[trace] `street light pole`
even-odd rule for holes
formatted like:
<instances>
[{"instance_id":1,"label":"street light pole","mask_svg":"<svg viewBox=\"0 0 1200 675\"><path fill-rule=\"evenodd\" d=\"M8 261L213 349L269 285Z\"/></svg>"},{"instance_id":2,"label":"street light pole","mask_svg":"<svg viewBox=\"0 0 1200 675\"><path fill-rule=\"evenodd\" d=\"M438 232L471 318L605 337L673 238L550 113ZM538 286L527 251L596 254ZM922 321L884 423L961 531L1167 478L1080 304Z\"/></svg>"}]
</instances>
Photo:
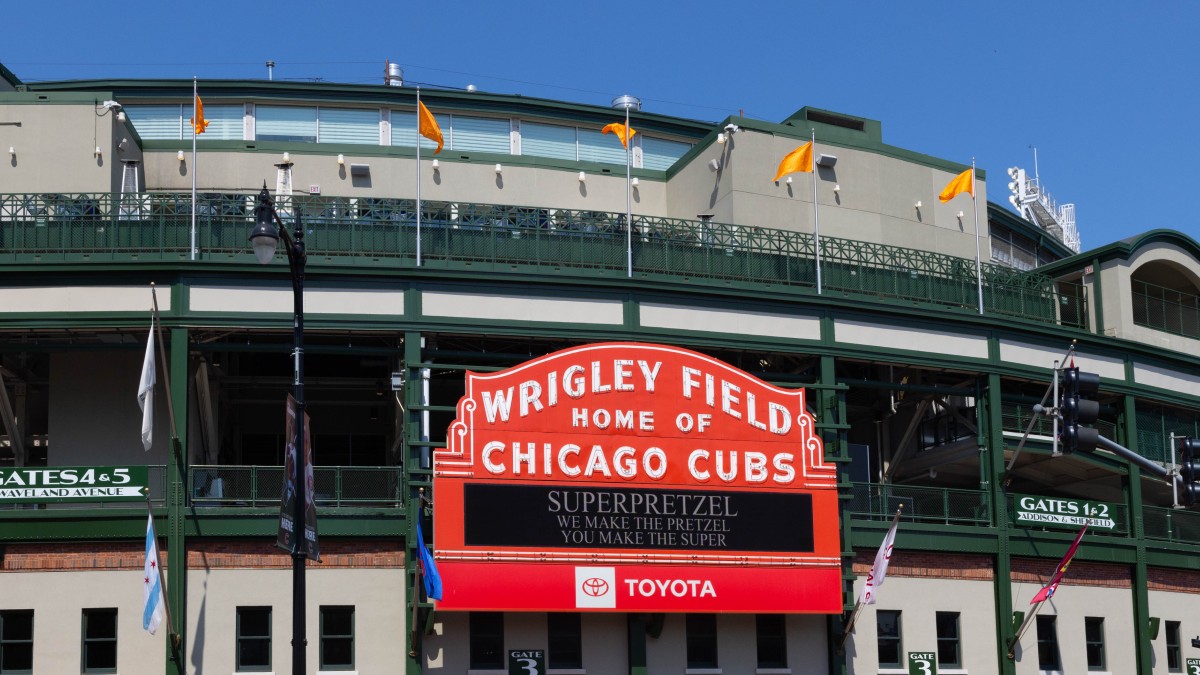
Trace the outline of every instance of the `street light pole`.
<instances>
[{"instance_id":1,"label":"street light pole","mask_svg":"<svg viewBox=\"0 0 1200 675\"><path fill-rule=\"evenodd\" d=\"M307 472L305 452L305 407L303 357L304 347L303 318L303 292L306 258L303 227L298 212L295 218L295 235L291 236L280 218L264 182L256 208L256 226L249 237L259 263L268 264L274 256L280 238L283 239L290 269L294 300L293 362L294 366L293 396L296 402L295 441L295 473L291 476L294 499L292 548L291 552L293 567L293 598L292 675L306 675L306 586L305 579L307 548L305 513L307 501Z\"/></svg>"}]
</instances>

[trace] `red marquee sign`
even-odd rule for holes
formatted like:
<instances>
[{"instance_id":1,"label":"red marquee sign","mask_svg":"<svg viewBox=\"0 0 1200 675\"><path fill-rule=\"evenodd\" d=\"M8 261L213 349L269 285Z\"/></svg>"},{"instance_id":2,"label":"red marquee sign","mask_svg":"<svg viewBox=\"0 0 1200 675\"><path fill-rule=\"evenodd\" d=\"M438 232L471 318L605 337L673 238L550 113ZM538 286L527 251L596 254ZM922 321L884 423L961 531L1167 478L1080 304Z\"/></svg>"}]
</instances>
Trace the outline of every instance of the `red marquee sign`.
<instances>
[{"instance_id":1,"label":"red marquee sign","mask_svg":"<svg viewBox=\"0 0 1200 675\"><path fill-rule=\"evenodd\" d=\"M434 552L445 593L437 608L454 610L839 613L842 609L840 541L835 466L825 463L822 444L805 405L805 391L780 389L719 361L690 350L655 344L602 343L559 351L499 373L467 373L466 389L448 433L447 448L434 453Z\"/></svg>"}]
</instances>

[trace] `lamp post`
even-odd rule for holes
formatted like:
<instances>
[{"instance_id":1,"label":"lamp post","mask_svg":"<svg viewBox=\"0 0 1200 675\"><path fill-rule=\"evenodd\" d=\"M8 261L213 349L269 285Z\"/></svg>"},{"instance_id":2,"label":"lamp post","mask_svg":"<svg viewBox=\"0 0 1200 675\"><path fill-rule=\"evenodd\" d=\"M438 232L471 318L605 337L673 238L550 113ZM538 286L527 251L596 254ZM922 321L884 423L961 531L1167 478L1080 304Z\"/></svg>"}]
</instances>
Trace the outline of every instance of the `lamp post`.
<instances>
[{"instance_id":1,"label":"lamp post","mask_svg":"<svg viewBox=\"0 0 1200 675\"><path fill-rule=\"evenodd\" d=\"M293 600L292 675L306 675L306 592L305 579L307 548L305 519L306 493L305 438L305 410L303 357L304 345L303 322L303 291L306 256L301 219L298 213L295 218L295 235L290 235L279 216L264 182L255 210L256 224L249 237L256 257L261 264L270 264L282 237L288 258L294 295L294 312L293 353L294 371L293 394L296 404L295 472L291 477L294 496L293 529L291 554L293 565Z\"/></svg>"}]
</instances>

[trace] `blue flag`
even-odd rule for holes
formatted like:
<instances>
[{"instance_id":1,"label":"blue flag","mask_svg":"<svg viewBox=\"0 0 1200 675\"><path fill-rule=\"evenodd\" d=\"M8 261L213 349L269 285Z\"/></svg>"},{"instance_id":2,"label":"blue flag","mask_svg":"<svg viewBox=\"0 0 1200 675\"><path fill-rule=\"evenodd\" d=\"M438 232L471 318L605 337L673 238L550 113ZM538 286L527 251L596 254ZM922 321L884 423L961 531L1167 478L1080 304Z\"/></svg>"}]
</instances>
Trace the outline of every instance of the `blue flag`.
<instances>
[{"instance_id":1,"label":"blue flag","mask_svg":"<svg viewBox=\"0 0 1200 675\"><path fill-rule=\"evenodd\" d=\"M151 514L148 518L144 564L143 599L143 628L154 635L165 614L165 599L162 587L160 583L159 562L159 555L153 523L153 517Z\"/></svg>"},{"instance_id":2,"label":"blue flag","mask_svg":"<svg viewBox=\"0 0 1200 675\"><path fill-rule=\"evenodd\" d=\"M422 577L426 594L429 599L441 600L443 596L442 581L434 560L424 541L420 523L418 519L417 526L417 549L419 561L422 569Z\"/></svg>"}]
</instances>

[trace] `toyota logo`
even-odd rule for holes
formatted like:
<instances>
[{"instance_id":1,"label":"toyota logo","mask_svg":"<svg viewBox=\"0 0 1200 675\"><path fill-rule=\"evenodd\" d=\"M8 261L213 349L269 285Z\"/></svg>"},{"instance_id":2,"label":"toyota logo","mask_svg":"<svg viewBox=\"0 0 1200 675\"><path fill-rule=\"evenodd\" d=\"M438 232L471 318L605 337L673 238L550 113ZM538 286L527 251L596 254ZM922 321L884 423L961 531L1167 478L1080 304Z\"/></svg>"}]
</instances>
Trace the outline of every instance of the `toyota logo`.
<instances>
[{"instance_id":1,"label":"toyota logo","mask_svg":"<svg viewBox=\"0 0 1200 675\"><path fill-rule=\"evenodd\" d=\"M609 589L609 583L603 579L594 577L583 580L581 588L585 595L594 597L598 597L606 595Z\"/></svg>"}]
</instances>

